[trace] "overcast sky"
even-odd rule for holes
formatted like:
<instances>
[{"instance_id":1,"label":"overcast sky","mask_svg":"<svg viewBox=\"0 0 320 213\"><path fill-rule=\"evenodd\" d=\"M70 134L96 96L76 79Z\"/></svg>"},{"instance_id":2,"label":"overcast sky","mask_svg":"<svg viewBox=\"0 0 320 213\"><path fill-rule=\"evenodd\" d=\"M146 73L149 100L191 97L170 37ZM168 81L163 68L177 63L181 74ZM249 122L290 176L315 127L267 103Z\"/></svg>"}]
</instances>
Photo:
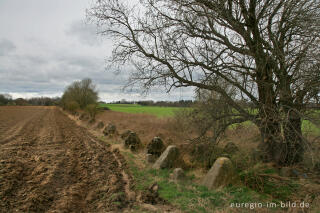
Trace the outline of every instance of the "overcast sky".
<instances>
[{"instance_id":1,"label":"overcast sky","mask_svg":"<svg viewBox=\"0 0 320 213\"><path fill-rule=\"evenodd\" d=\"M116 75L112 70L105 70L106 65L105 60L111 54L112 46L111 41L96 35L96 29L94 25L86 23L85 18L86 14L85 10L89 8L91 0L0 0L0 93L10 93L14 98L21 97L27 98L37 96L60 96L67 85L76 80L80 80L87 77L92 79L97 86L101 100L110 101L115 101L123 99L132 100L170 100L191 99L193 95L192 89L177 90L167 94L155 88L149 96L141 96L139 92L125 92L121 90L125 84L127 77L128 70L123 70L120 74Z\"/></svg>"}]
</instances>

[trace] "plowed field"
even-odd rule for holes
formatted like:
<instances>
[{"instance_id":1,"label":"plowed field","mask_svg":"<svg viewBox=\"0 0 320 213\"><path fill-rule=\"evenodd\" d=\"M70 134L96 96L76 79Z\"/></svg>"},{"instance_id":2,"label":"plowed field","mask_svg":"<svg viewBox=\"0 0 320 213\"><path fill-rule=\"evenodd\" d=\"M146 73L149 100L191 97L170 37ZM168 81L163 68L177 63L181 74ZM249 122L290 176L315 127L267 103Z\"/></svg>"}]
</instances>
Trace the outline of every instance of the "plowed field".
<instances>
[{"instance_id":1,"label":"plowed field","mask_svg":"<svg viewBox=\"0 0 320 213\"><path fill-rule=\"evenodd\" d=\"M126 192L127 183L121 157L118 153L112 152L109 146L92 135L85 129L78 126L56 107L0 107L0 212L99 212L120 211L128 206L129 198Z\"/></svg>"}]
</instances>

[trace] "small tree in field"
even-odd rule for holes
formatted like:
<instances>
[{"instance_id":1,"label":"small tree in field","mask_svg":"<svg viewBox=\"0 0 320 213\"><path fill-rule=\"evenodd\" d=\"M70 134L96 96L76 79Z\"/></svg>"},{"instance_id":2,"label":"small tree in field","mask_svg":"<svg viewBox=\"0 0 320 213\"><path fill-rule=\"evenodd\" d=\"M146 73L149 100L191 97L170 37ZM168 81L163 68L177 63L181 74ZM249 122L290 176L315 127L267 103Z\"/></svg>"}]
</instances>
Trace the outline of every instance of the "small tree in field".
<instances>
[{"instance_id":1,"label":"small tree in field","mask_svg":"<svg viewBox=\"0 0 320 213\"><path fill-rule=\"evenodd\" d=\"M90 104L96 104L98 99L98 93L95 88L95 84L94 86L91 79L84 79L80 81L76 81L69 86L68 86L63 95L61 101L61 102L64 108L67 104L71 102L74 102L79 103L78 104L81 109L85 109L86 106Z\"/></svg>"},{"instance_id":2,"label":"small tree in field","mask_svg":"<svg viewBox=\"0 0 320 213\"><path fill-rule=\"evenodd\" d=\"M310 104L319 103L320 79L320 44L320 5L319 0L164 0L141 0L137 5L129 4L121 0L96 0L94 5L88 12L89 17L97 22L102 34L110 36L115 40L115 46L111 60L115 65L126 65L132 62L136 69L131 72L130 83L139 83L147 89L155 85L165 85L169 90L173 87L194 87L211 91L217 93L233 110L227 112L221 118L228 116L230 120L230 124L243 122L249 120L259 127L261 134L261 147L266 153L266 160L273 161L281 165L290 165L301 161L304 151L303 141L301 129L302 121L302 116ZM232 97L227 92L221 85L213 83L218 80L223 80L234 87L237 95ZM238 103L243 102L251 103L255 111Z\"/></svg>"}]
</instances>

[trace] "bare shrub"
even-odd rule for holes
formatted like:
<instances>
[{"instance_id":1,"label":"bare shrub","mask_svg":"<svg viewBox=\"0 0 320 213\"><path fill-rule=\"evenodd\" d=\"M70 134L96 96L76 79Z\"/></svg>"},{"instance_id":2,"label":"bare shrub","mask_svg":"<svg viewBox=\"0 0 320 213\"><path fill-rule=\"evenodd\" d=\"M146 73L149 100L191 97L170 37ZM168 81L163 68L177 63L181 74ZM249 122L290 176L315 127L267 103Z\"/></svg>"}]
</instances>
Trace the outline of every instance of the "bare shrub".
<instances>
[{"instance_id":1,"label":"bare shrub","mask_svg":"<svg viewBox=\"0 0 320 213\"><path fill-rule=\"evenodd\" d=\"M91 119L94 120L95 120L96 116L99 111L97 105L95 104L90 104L88 105L87 105L85 109L88 113Z\"/></svg>"},{"instance_id":2,"label":"bare shrub","mask_svg":"<svg viewBox=\"0 0 320 213\"><path fill-rule=\"evenodd\" d=\"M203 141L198 141L197 143L193 143L190 147L189 151L188 155L189 154L191 158L190 160L194 167L201 167L206 169L210 169L213 164L216 160L217 158L221 157L222 153L222 149L214 144L207 141L206 141L202 138Z\"/></svg>"},{"instance_id":3,"label":"bare shrub","mask_svg":"<svg viewBox=\"0 0 320 213\"><path fill-rule=\"evenodd\" d=\"M180 131L181 132L187 133L189 134L185 134L186 139L192 135L195 131L194 125L190 119L192 112L193 111L188 108L184 108L180 110L176 110L174 113L173 119L170 120L170 124L172 128Z\"/></svg>"},{"instance_id":4,"label":"bare shrub","mask_svg":"<svg viewBox=\"0 0 320 213\"><path fill-rule=\"evenodd\" d=\"M87 78L80 81L76 81L67 87L61 99L61 105L65 108L67 103L73 101L77 102L81 109L85 109L87 105L92 104L96 104L98 99L98 93L95 88L95 85L93 84L91 79Z\"/></svg>"},{"instance_id":5,"label":"bare shrub","mask_svg":"<svg viewBox=\"0 0 320 213\"><path fill-rule=\"evenodd\" d=\"M304 155L302 164L306 169L311 170L315 172L320 173L320 160L319 158L320 152L319 137L317 137L309 143L306 149L306 151Z\"/></svg>"},{"instance_id":6,"label":"bare shrub","mask_svg":"<svg viewBox=\"0 0 320 213\"><path fill-rule=\"evenodd\" d=\"M71 101L66 103L66 107L65 107L68 111L74 115L75 115L76 112L79 108L80 110L80 108L79 104L75 101Z\"/></svg>"}]
</instances>

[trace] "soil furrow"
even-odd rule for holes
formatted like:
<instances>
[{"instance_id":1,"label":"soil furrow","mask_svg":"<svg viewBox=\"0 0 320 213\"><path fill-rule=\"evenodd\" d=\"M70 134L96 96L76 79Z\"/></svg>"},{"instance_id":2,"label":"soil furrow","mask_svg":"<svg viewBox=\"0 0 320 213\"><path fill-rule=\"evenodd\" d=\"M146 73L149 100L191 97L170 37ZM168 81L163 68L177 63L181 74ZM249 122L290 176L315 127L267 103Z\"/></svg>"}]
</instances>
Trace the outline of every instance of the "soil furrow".
<instances>
[{"instance_id":1,"label":"soil furrow","mask_svg":"<svg viewBox=\"0 0 320 213\"><path fill-rule=\"evenodd\" d=\"M0 120L4 122L1 126L1 131L7 136L0 138L0 146L1 150L0 157L0 212L98 212L119 211L127 206L130 201L125 191L129 184L121 163L106 144L102 143L83 128L78 126L55 107L23 107L15 108L0 110ZM22 117L16 116L21 114L21 110L26 114ZM14 123L18 124L11 128L5 129ZM5 123L7 117L9 123Z\"/></svg>"}]
</instances>

